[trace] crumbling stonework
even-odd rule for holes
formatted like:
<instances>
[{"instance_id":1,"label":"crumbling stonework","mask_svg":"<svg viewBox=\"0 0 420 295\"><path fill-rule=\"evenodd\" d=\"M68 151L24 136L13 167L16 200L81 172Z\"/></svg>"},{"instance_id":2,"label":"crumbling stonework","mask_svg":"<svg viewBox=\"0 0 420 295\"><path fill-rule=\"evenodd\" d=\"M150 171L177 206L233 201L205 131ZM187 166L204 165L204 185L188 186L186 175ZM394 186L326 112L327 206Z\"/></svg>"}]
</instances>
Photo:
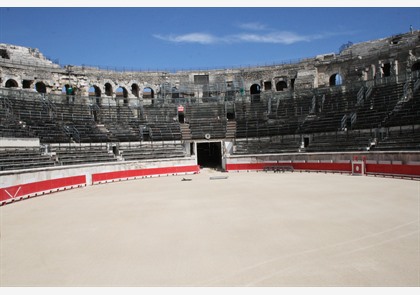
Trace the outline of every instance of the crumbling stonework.
<instances>
[{"instance_id":1,"label":"crumbling stonework","mask_svg":"<svg viewBox=\"0 0 420 295\"><path fill-rule=\"evenodd\" d=\"M351 45L338 54L334 53L323 54L291 64L233 69L198 71L181 71L173 73L161 71L151 72L119 72L75 65L61 66L47 59L36 49L0 43L0 86L50 94L61 94L71 86L74 95L96 97L105 103L116 104L116 98L124 99L125 103L132 105L148 102L152 97L164 99L174 97L174 93L180 97L216 97L226 95L231 91L243 94L254 94L253 89L262 93L287 93L332 86L336 83L335 77L341 78L339 83L350 84L368 80L411 75L414 68L417 71L420 60L420 30L386 38ZM207 84L197 84L195 78L209 79Z\"/></svg>"}]
</instances>

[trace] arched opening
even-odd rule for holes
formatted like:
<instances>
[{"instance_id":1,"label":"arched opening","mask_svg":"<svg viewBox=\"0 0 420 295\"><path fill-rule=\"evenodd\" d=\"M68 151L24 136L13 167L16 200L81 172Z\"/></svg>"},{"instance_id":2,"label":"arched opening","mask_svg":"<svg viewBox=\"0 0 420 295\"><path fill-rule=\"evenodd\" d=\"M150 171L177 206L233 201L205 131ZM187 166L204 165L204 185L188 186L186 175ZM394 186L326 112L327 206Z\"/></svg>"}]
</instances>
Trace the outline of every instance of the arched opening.
<instances>
[{"instance_id":1,"label":"arched opening","mask_svg":"<svg viewBox=\"0 0 420 295\"><path fill-rule=\"evenodd\" d=\"M89 96L92 97L101 97L101 90L98 86L94 85L89 88Z\"/></svg>"},{"instance_id":2,"label":"arched opening","mask_svg":"<svg viewBox=\"0 0 420 295\"><path fill-rule=\"evenodd\" d=\"M412 72L419 71L420 71L420 62L416 62L418 63L413 64L411 68Z\"/></svg>"},{"instance_id":3,"label":"arched opening","mask_svg":"<svg viewBox=\"0 0 420 295\"><path fill-rule=\"evenodd\" d=\"M118 87L116 91L116 96L120 98L127 98L128 96L128 91L123 87Z\"/></svg>"},{"instance_id":4,"label":"arched opening","mask_svg":"<svg viewBox=\"0 0 420 295\"><path fill-rule=\"evenodd\" d=\"M342 85L343 81L343 80L340 74L337 73L330 76L329 83L330 86L337 86Z\"/></svg>"},{"instance_id":5,"label":"arched opening","mask_svg":"<svg viewBox=\"0 0 420 295\"><path fill-rule=\"evenodd\" d=\"M32 85L33 81L31 80L23 80L22 83L22 88L24 89L28 89L32 88Z\"/></svg>"},{"instance_id":6,"label":"arched opening","mask_svg":"<svg viewBox=\"0 0 420 295\"><path fill-rule=\"evenodd\" d=\"M68 95L75 95L76 93L76 89L71 86L72 85L67 84L62 88L62 92Z\"/></svg>"},{"instance_id":7,"label":"arched opening","mask_svg":"<svg viewBox=\"0 0 420 295\"><path fill-rule=\"evenodd\" d=\"M276 83L276 91L282 91L287 88L287 83L284 81L280 81Z\"/></svg>"},{"instance_id":8,"label":"arched opening","mask_svg":"<svg viewBox=\"0 0 420 295\"><path fill-rule=\"evenodd\" d=\"M178 89L175 87L172 88L172 92L171 94L172 98L178 98L180 97Z\"/></svg>"},{"instance_id":9,"label":"arched opening","mask_svg":"<svg viewBox=\"0 0 420 295\"><path fill-rule=\"evenodd\" d=\"M126 88L119 86L116 90L116 95L117 99L123 99L123 103L124 105L128 105L128 90L127 92Z\"/></svg>"},{"instance_id":10,"label":"arched opening","mask_svg":"<svg viewBox=\"0 0 420 295\"><path fill-rule=\"evenodd\" d=\"M111 84L110 83L106 83L105 86L105 95L108 96L112 96L113 92L113 88Z\"/></svg>"},{"instance_id":11,"label":"arched opening","mask_svg":"<svg viewBox=\"0 0 420 295\"><path fill-rule=\"evenodd\" d=\"M96 105L101 106L102 104L101 94L101 90L98 86L94 85L89 88L89 94L88 92L89 97L94 98L95 98L94 103L95 101Z\"/></svg>"},{"instance_id":12,"label":"arched opening","mask_svg":"<svg viewBox=\"0 0 420 295\"><path fill-rule=\"evenodd\" d=\"M154 98L154 93L153 89L149 88L151 87L146 87L145 89L144 87L143 94L143 98L150 99Z\"/></svg>"},{"instance_id":13,"label":"arched opening","mask_svg":"<svg viewBox=\"0 0 420 295\"><path fill-rule=\"evenodd\" d=\"M154 92L150 87L147 87L143 89L143 101L147 104L149 103L153 104Z\"/></svg>"},{"instance_id":14,"label":"arched opening","mask_svg":"<svg viewBox=\"0 0 420 295\"><path fill-rule=\"evenodd\" d=\"M136 84L132 84L131 88L131 92L134 96L138 98L139 96L139 86Z\"/></svg>"},{"instance_id":15,"label":"arched opening","mask_svg":"<svg viewBox=\"0 0 420 295\"><path fill-rule=\"evenodd\" d=\"M10 79L6 81L5 86L7 88L16 88L18 87L18 83L14 80L12 79Z\"/></svg>"},{"instance_id":16,"label":"arched opening","mask_svg":"<svg viewBox=\"0 0 420 295\"><path fill-rule=\"evenodd\" d=\"M251 102L259 102L260 100L260 96L261 90L260 85L256 84L252 84L254 85L251 85L250 90L251 98Z\"/></svg>"},{"instance_id":17,"label":"arched opening","mask_svg":"<svg viewBox=\"0 0 420 295\"><path fill-rule=\"evenodd\" d=\"M272 88L272 82L270 81L265 81L264 84L264 90L267 91L271 90Z\"/></svg>"},{"instance_id":18,"label":"arched opening","mask_svg":"<svg viewBox=\"0 0 420 295\"><path fill-rule=\"evenodd\" d=\"M35 88L38 93L44 93L45 95L46 91L46 85L42 82L38 82L35 84Z\"/></svg>"}]
</instances>

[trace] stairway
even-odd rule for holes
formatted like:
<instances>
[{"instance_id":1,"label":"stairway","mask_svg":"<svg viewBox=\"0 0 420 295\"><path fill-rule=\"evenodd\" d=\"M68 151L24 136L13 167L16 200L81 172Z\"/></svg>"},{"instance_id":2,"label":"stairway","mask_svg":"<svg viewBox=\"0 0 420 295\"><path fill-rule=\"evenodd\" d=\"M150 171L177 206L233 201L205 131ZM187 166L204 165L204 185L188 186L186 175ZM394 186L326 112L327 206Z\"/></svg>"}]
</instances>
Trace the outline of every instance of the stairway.
<instances>
[{"instance_id":1,"label":"stairway","mask_svg":"<svg viewBox=\"0 0 420 295\"><path fill-rule=\"evenodd\" d=\"M226 130L226 138L232 139L235 138L236 134L236 121L227 121Z\"/></svg>"},{"instance_id":2,"label":"stairway","mask_svg":"<svg viewBox=\"0 0 420 295\"><path fill-rule=\"evenodd\" d=\"M180 124L181 134L182 140L191 140L192 138L191 131L188 124L182 123L184 124Z\"/></svg>"}]
</instances>

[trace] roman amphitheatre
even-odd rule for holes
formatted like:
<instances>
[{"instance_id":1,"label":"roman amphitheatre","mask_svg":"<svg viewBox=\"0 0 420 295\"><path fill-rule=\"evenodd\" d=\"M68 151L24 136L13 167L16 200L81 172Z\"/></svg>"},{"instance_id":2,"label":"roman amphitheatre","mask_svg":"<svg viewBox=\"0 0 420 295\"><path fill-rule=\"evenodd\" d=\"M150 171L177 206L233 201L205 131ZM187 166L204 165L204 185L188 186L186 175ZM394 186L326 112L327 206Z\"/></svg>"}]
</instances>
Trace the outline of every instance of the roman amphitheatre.
<instances>
[{"instance_id":1,"label":"roman amphitheatre","mask_svg":"<svg viewBox=\"0 0 420 295\"><path fill-rule=\"evenodd\" d=\"M122 71L76 65L60 65L48 59L37 49L0 43L0 227L1 241L0 264L0 287L48 286L221 287L319 287L420 287L420 59L420 30L406 33L346 46L337 53L322 54L295 62L261 67L165 72Z\"/></svg>"}]
</instances>

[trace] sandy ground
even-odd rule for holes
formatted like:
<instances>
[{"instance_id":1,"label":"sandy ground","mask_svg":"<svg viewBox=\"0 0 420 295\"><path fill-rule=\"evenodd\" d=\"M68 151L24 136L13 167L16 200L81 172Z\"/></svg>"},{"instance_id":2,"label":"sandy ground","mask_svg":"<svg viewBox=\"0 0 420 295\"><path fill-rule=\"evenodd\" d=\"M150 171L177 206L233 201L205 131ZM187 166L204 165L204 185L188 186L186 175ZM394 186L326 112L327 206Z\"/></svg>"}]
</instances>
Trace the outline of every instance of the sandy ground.
<instances>
[{"instance_id":1,"label":"sandy ground","mask_svg":"<svg viewBox=\"0 0 420 295\"><path fill-rule=\"evenodd\" d=\"M0 207L1 229L1 286L187 286L294 286L376 286L420 286L420 182L416 181L355 176L308 173L224 173L203 169L198 175L164 177L129 181L93 186L31 199ZM224 176L228 179L209 179L215 176Z\"/></svg>"}]
</instances>

